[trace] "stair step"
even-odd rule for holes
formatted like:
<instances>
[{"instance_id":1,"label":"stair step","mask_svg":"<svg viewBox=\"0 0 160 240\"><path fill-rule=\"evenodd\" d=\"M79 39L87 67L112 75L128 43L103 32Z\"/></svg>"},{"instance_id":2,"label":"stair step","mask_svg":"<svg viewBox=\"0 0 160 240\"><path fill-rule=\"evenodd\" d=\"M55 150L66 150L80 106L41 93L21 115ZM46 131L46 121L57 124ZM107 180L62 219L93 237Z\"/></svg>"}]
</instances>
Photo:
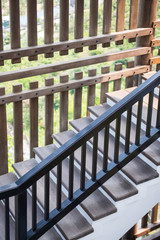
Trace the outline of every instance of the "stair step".
<instances>
[{"instance_id":1,"label":"stair step","mask_svg":"<svg viewBox=\"0 0 160 240\"><path fill-rule=\"evenodd\" d=\"M144 238L144 240L159 240L160 238L160 231L159 231L155 233L150 235L149 236Z\"/></svg>"},{"instance_id":2,"label":"stair step","mask_svg":"<svg viewBox=\"0 0 160 240\"><path fill-rule=\"evenodd\" d=\"M155 178L159 176L157 172L151 167L137 156L136 158L135 158L123 168L122 167L122 171L136 184L139 184ZM70 122L72 126L73 127L78 131L82 130L85 127L90 123L93 121L90 117L86 117L86 118L77 119ZM113 155L114 157L114 139L113 135L110 134L109 139L109 151L108 156L109 154L109 159L113 161L114 160ZM99 133L98 140L98 148L103 154L104 138L104 132L103 130ZM119 153L122 153L124 150L124 146L121 142L120 144L119 147L120 148Z\"/></svg>"},{"instance_id":3,"label":"stair step","mask_svg":"<svg viewBox=\"0 0 160 240\"><path fill-rule=\"evenodd\" d=\"M102 193L98 190L94 191L89 197L82 202L81 205L87 213L91 218L94 221L102 218L116 212L116 208ZM62 164L62 182L63 184L68 191L69 187L69 159L65 159ZM48 155L45 154L45 157L49 156L54 151L57 149L55 145L54 144L43 147L37 148L34 149L35 154L42 152L41 158L39 154L39 156L41 160L43 160L44 155L43 153L45 148L45 153L48 153ZM74 167L74 191L75 191L80 188L80 171L75 165ZM52 171L55 176L56 178L57 176L57 172L55 168ZM87 177L86 180L87 182Z\"/></svg>"},{"instance_id":4,"label":"stair step","mask_svg":"<svg viewBox=\"0 0 160 240\"><path fill-rule=\"evenodd\" d=\"M83 237L88 234L92 232L93 232L93 228L77 209L73 209L70 213L65 216L61 221L59 221L56 225L66 239L77 239ZM26 161L17 163L13 165L13 166L15 170L19 176L22 176L33 168L38 164L36 160L35 159L31 159ZM41 178L37 183L37 198L42 207L44 206L44 178ZM50 179L50 209L54 209L56 206L56 185L52 179ZM63 194L62 193L62 198L64 201L67 197Z\"/></svg>"},{"instance_id":5,"label":"stair step","mask_svg":"<svg viewBox=\"0 0 160 240\"><path fill-rule=\"evenodd\" d=\"M156 141L143 151L143 154L152 161L155 165L159 166L160 164L160 159L159 157L160 153L159 142L157 139ZM136 88L130 88L126 90L121 90L114 92L105 94L111 99L111 100L115 102L115 103L119 101L130 92ZM154 127L153 122L154 120L154 125L155 123L157 114L155 108L157 105L157 98L154 97L153 105L153 109L152 109L154 113L152 114L156 117L152 118L152 124ZM132 123L131 128L131 141L132 143L135 138L135 124ZM122 129L125 129L124 125L126 120L126 119L123 115L121 121L122 126L121 127L121 133L122 137L125 137L125 133L122 132L124 132ZM142 113L142 119L145 124L146 122L146 115L145 117ZM147 98L144 98L143 104L144 104L148 101ZM141 128L141 136L145 134L143 130ZM136 114L134 114L136 117L137 108L137 106L134 112ZM111 124L111 127L115 129L115 125ZM94 109L92 106L92 112L94 115ZM105 110L105 105L103 109L102 105L101 108L102 109L102 107L104 112ZM134 139L133 137L134 134ZM102 110L100 111L102 112Z\"/></svg>"},{"instance_id":6,"label":"stair step","mask_svg":"<svg viewBox=\"0 0 160 240\"><path fill-rule=\"evenodd\" d=\"M115 200L113 201L118 201L124 199L133 195L137 193L138 192L136 188L130 183L119 173L117 173L112 177L105 183L102 186L102 188ZM69 139L75 134L72 130L64 132L60 133L59 133L55 135L54 136L58 143L62 144ZM87 145L86 154L86 168L87 172L91 175L91 171L92 167L91 168L92 162L92 152L90 147L88 146ZM81 150L79 149L78 148L76 152L75 150L75 157L78 163L80 164L81 162ZM99 155L98 158L97 170L101 170L102 168L102 159ZM119 184L119 182L120 180L121 184Z\"/></svg>"},{"instance_id":7,"label":"stair step","mask_svg":"<svg viewBox=\"0 0 160 240\"><path fill-rule=\"evenodd\" d=\"M5 215L5 207L1 200L0 203L0 240L4 240L5 238L5 221L4 223ZM5 185L10 184L16 181L16 178L14 174L13 173L10 173L2 175L0 177L0 187ZM15 238L15 223L11 217L10 218L10 238L14 240Z\"/></svg>"}]
</instances>

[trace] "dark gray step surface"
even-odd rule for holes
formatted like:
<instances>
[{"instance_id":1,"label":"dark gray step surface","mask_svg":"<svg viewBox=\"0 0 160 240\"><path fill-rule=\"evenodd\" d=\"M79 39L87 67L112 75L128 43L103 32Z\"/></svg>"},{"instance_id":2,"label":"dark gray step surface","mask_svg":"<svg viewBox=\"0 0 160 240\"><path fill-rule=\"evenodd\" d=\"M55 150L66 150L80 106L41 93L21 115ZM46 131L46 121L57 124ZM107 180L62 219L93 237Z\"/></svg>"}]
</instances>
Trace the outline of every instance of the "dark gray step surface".
<instances>
[{"instance_id":1,"label":"dark gray step surface","mask_svg":"<svg viewBox=\"0 0 160 240\"><path fill-rule=\"evenodd\" d=\"M87 213L92 219L93 220L97 220L104 217L116 212L116 208L102 193L98 190L97 190L93 193L86 199L81 203L81 205ZM50 155L52 153L57 149L55 145L54 144L43 147L34 149L35 154L38 154L42 161L45 157L46 157ZM68 191L69 187L69 159L65 159L62 164L62 183ZM75 191L80 188L80 171L75 165L74 167L74 191ZM55 167L52 171L55 176L57 176L57 172ZM86 180L87 182L87 177Z\"/></svg>"},{"instance_id":2,"label":"dark gray step surface","mask_svg":"<svg viewBox=\"0 0 160 240\"><path fill-rule=\"evenodd\" d=\"M116 173L112 178L102 185L102 188L116 201L118 201L124 199L133 195L137 193L137 189L131 184L119 173ZM63 144L64 143L72 137L75 133L72 130L64 132L60 133L59 133L55 135L54 136L57 142L59 142L59 144ZM88 147L87 145L86 154L86 168L87 172L91 175L92 163L92 150L89 145ZM75 151L75 158L80 165L81 163L81 150L80 148ZM97 172L101 170L102 170L102 159L98 154L97 168ZM119 181L120 179L120 183Z\"/></svg>"},{"instance_id":3,"label":"dark gray step surface","mask_svg":"<svg viewBox=\"0 0 160 240\"><path fill-rule=\"evenodd\" d=\"M159 142L158 140L156 141L143 151L143 154L151 160L155 165L159 166L160 164L160 159L159 157L160 153ZM105 94L111 99L111 100L115 102L115 103L119 101L133 90L136 88L128 88L130 89L121 90L114 92ZM154 117L152 119L152 126L155 126L157 113L156 107L157 108L158 101L156 97L154 97L153 106L153 115ZM146 125L147 108L146 106L145 109L145 113L142 114L142 120ZM135 127L135 125L133 130L132 131L133 125L132 123L131 132L131 141L132 143L134 138L135 139L135 130L134 132ZM125 125L124 117L122 117L122 125L121 132L124 138L125 134L123 134L123 127L125 130L124 123ZM137 112L137 104L133 109L133 115L136 116ZM143 105L145 105L148 101L148 94L145 98L144 96ZM142 129L141 132L141 136L144 135L144 131ZM93 107L92 110L93 112ZM100 108L102 109L102 107ZM100 111L102 112L102 110ZM133 135L134 137L132 137Z\"/></svg>"},{"instance_id":4,"label":"dark gray step surface","mask_svg":"<svg viewBox=\"0 0 160 240\"><path fill-rule=\"evenodd\" d=\"M32 227L32 220L31 222L32 216L32 199L28 192L27 195L27 228L29 231ZM60 240L62 239L59 235L54 228L53 228L48 231L41 237L38 239L43 240ZM0 177L0 186L3 186L5 184L9 184L15 182L18 178L12 173L8 173L8 174L1 176ZM15 198L13 197L11 198L10 199L10 211L11 211L13 216L15 216ZM41 210L40 210L38 206L37 207L37 221L39 221L43 218L43 214ZM14 234L10 235L13 236L13 235Z\"/></svg>"},{"instance_id":5,"label":"dark gray step surface","mask_svg":"<svg viewBox=\"0 0 160 240\"><path fill-rule=\"evenodd\" d=\"M155 178L159 176L157 172L151 167L137 156L137 157L132 160L132 162L128 163L122 170L128 177L132 179L132 180L135 184L139 184L144 182ZM70 122L73 128L74 127L78 132L80 131L93 121L90 117L84 117L86 118L77 119ZM114 143L114 139L113 135L109 134L109 151L108 153L109 159L113 161L114 159L114 148L115 144ZM104 138L104 132L103 130L99 132L98 139L98 148L103 154ZM119 148L119 154L123 152L124 150L124 146L120 141ZM92 143L92 138L91 141Z\"/></svg>"},{"instance_id":6,"label":"dark gray step surface","mask_svg":"<svg viewBox=\"0 0 160 240\"><path fill-rule=\"evenodd\" d=\"M144 238L144 240L160 240L160 231L157 232L152 234Z\"/></svg>"},{"instance_id":7,"label":"dark gray step surface","mask_svg":"<svg viewBox=\"0 0 160 240\"><path fill-rule=\"evenodd\" d=\"M94 231L92 227L88 222L81 214L77 209L73 209L70 213L65 216L62 220L57 223L57 226L62 233L65 237L67 239L77 239L86 235ZM31 159L26 161L14 164L13 166L15 170L19 176L22 176L29 171L38 164L36 160L35 159ZM44 178L41 178L37 183L37 198L42 207L43 205L44 207ZM53 210L56 206L56 184L52 181L54 180L50 179L50 210ZM66 196L62 193L62 199L65 200Z\"/></svg>"}]
</instances>

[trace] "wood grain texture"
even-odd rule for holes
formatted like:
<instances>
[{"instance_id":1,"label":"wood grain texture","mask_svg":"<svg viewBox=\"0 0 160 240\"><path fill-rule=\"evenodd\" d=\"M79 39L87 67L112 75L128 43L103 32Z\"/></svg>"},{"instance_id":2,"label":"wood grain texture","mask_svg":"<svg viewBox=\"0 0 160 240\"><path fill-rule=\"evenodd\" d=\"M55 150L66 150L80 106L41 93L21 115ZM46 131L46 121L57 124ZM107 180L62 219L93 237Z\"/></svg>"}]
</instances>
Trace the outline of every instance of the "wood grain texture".
<instances>
[{"instance_id":1,"label":"wood grain texture","mask_svg":"<svg viewBox=\"0 0 160 240\"><path fill-rule=\"evenodd\" d=\"M157 71L159 71L160 69L160 62L158 65L157 63L156 70ZM158 50L158 54L160 57L160 47Z\"/></svg>"},{"instance_id":2,"label":"wood grain texture","mask_svg":"<svg viewBox=\"0 0 160 240\"><path fill-rule=\"evenodd\" d=\"M135 78L134 76L130 76L132 77L127 77L125 83L125 88L128 88L133 87L133 82ZM133 61L127 61L127 68L133 68L135 66L135 62Z\"/></svg>"},{"instance_id":3,"label":"wood grain texture","mask_svg":"<svg viewBox=\"0 0 160 240\"><path fill-rule=\"evenodd\" d=\"M34 157L33 147L34 149L34 147L38 147L38 97L33 97L35 98L30 99L30 158ZM36 81L34 82L30 82L30 90L33 90L38 88L38 82ZM35 96L38 96L37 92L36 91Z\"/></svg>"},{"instance_id":4,"label":"wood grain texture","mask_svg":"<svg viewBox=\"0 0 160 240\"><path fill-rule=\"evenodd\" d=\"M103 16L103 34L107 34L111 32L111 25L112 9L112 0L104 0ZM103 43L102 46L104 47L108 47L110 46L110 42L105 42L107 43Z\"/></svg>"},{"instance_id":5,"label":"wood grain texture","mask_svg":"<svg viewBox=\"0 0 160 240\"><path fill-rule=\"evenodd\" d=\"M19 0L15 0L15 1L10 0L10 26L11 42L11 47L12 49L19 48L20 48L20 13L19 4ZM21 61L21 59L19 58L14 58L16 59L12 59L12 63L14 64L16 63L20 63Z\"/></svg>"},{"instance_id":6,"label":"wood grain texture","mask_svg":"<svg viewBox=\"0 0 160 240\"><path fill-rule=\"evenodd\" d=\"M121 88L121 78L120 78L114 81L114 91L120 90ZM121 71L122 69L122 63L116 63L115 66L115 71ZM120 76L123 77L123 74Z\"/></svg>"},{"instance_id":7,"label":"wood grain texture","mask_svg":"<svg viewBox=\"0 0 160 240\"><path fill-rule=\"evenodd\" d=\"M1 166L0 171L0 175L4 174L8 172L8 154L7 137L7 127L6 110L6 105L2 105L1 107L0 105L0 160ZM5 94L5 88L0 88L0 96L6 95Z\"/></svg>"},{"instance_id":8,"label":"wood grain texture","mask_svg":"<svg viewBox=\"0 0 160 240\"><path fill-rule=\"evenodd\" d=\"M108 82L103 82L105 83L101 83L101 92L100 99L100 103L102 103L106 102L106 97L105 93L108 92ZM110 67L108 66L103 67L101 68L101 72L102 74L106 74L110 72Z\"/></svg>"},{"instance_id":9,"label":"wood grain texture","mask_svg":"<svg viewBox=\"0 0 160 240\"><path fill-rule=\"evenodd\" d=\"M90 37L95 36L97 35L98 19L98 0L90 0L90 20L89 31L89 35ZM90 46L89 49L89 50L93 50L97 48L97 45L92 45L94 46Z\"/></svg>"},{"instance_id":10,"label":"wood grain texture","mask_svg":"<svg viewBox=\"0 0 160 240\"><path fill-rule=\"evenodd\" d=\"M2 9L1 0L0 1L0 51L3 51L3 35L2 20ZM2 56L0 59L0 66L3 66L4 65L4 61L2 60L3 58Z\"/></svg>"},{"instance_id":11,"label":"wood grain texture","mask_svg":"<svg viewBox=\"0 0 160 240\"><path fill-rule=\"evenodd\" d=\"M28 46L36 46L37 44L37 0L27 0L27 14L28 30ZM32 56L29 56L29 61L37 60L36 49L34 53Z\"/></svg>"},{"instance_id":12,"label":"wood grain texture","mask_svg":"<svg viewBox=\"0 0 160 240\"><path fill-rule=\"evenodd\" d=\"M74 32L75 36L75 39L78 39L83 38L83 32L84 16L84 0L75 0L75 34ZM82 52L83 50L83 48L81 47L79 48L75 48L75 53Z\"/></svg>"},{"instance_id":13,"label":"wood grain texture","mask_svg":"<svg viewBox=\"0 0 160 240\"><path fill-rule=\"evenodd\" d=\"M69 31L69 0L60 0L60 41L67 41L69 36L68 37ZM60 55L63 56L61 55L66 55L68 54L68 50L62 50L64 51L60 51Z\"/></svg>"},{"instance_id":14,"label":"wood grain texture","mask_svg":"<svg viewBox=\"0 0 160 240\"><path fill-rule=\"evenodd\" d=\"M130 12L129 25L129 29L136 29L137 27L138 10L138 0L130 0ZM136 40L136 38L133 38L129 39L129 42L135 42Z\"/></svg>"},{"instance_id":15,"label":"wood grain texture","mask_svg":"<svg viewBox=\"0 0 160 240\"><path fill-rule=\"evenodd\" d=\"M53 0L45 0L44 3L44 43L46 44L53 43L53 39L54 29L53 25L54 27L53 20L54 22L53 9ZM53 57L53 53L51 52L47 53L45 55L46 58Z\"/></svg>"},{"instance_id":16,"label":"wood grain texture","mask_svg":"<svg viewBox=\"0 0 160 240\"><path fill-rule=\"evenodd\" d=\"M89 115L88 107L91 106L95 105L95 84L92 85L88 87L87 100L87 115ZM88 71L88 75L89 77L93 77L96 76L96 69L91 69L89 70Z\"/></svg>"},{"instance_id":17,"label":"wood grain texture","mask_svg":"<svg viewBox=\"0 0 160 240\"><path fill-rule=\"evenodd\" d=\"M117 5L116 20L116 30L117 32L125 30L124 29L125 13L125 0L117 0ZM118 45L123 44L123 40L119 40L121 41L116 41L116 45Z\"/></svg>"},{"instance_id":18,"label":"wood grain texture","mask_svg":"<svg viewBox=\"0 0 160 240\"><path fill-rule=\"evenodd\" d=\"M68 129L68 91L65 91L60 93L60 132L64 131ZM69 78L69 76L67 75L62 75L64 76L60 76L60 82L61 84L66 83L68 82Z\"/></svg>"},{"instance_id":19,"label":"wood grain texture","mask_svg":"<svg viewBox=\"0 0 160 240\"><path fill-rule=\"evenodd\" d=\"M14 102L13 108L14 112L14 162L18 162L23 161L23 116L21 95L18 102ZM22 92L22 84L18 84L13 86L13 92L14 94Z\"/></svg>"},{"instance_id":20,"label":"wood grain texture","mask_svg":"<svg viewBox=\"0 0 160 240\"><path fill-rule=\"evenodd\" d=\"M53 143L52 135L53 133L53 115L54 99L53 94L52 94L45 96L45 145L47 145ZM52 78L48 79L45 80L45 85L46 87L53 86L54 82L54 79Z\"/></svg>"},{"instance_id":21,"label":"wood grain texture","mask_svg":"<svg viewBox=\"0 0 160 240\"><path fill-rule=\"evenodd\" d=\"M77 88L75 89L74 98L74 119L80 118L81 116L82 99L82 87ZM83 72L79 72L75 73L75 80L79 80L83 79Z\"/></svg>"}]
</instances>

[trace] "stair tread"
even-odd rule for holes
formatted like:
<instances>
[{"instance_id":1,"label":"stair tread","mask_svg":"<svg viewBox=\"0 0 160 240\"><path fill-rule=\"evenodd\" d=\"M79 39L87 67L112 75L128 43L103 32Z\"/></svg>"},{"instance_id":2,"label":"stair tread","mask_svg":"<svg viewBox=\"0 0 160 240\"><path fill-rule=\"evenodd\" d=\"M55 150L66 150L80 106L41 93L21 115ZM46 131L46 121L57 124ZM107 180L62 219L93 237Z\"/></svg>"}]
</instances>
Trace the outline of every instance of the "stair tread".
<instances>
[{"instance_id":1,"label":"stair tread","mask_svg":"<svg viewBox=\"0 0 160 240\"><path fill-rule=\"evenodd\" d=\"M102 185L102 188L116 201L118 201L131 196L137 193L137 189L123 177L120 173L117 173L112 177L107 182ZM60 143L61 141L61 144L70 139L75 133L72 130L64 132L60 133L59 133L55 135L55 139ZM91 168L92 162L92 152L90 147L88 146L87 145L86 154L86 169L89 174L91 174L91 172L92 166ZM76 152L75 150L75 157L76 159L80 164L81 160L81 152L79 148ZM99 155L98 157L97 166L97 171L101 170L102 168L102 159ZM119 179L121 182L121 184L118 183Z\"/></svg>"},{"instance_id":2,"label":"stair tread","mask_svg":"<svg viewBox=\"0 0 160 240\"><path fill-rule=\"evenodd\" d=\"M144 182L155 178L158 177L158 173L151 167L137 156L129 163L123 168L122 169L122 170L128 177L132 179L132 180L135 184L139 184ZM73 127L78 131L82 130L85 127L90 123L93 121L90 117L88 117L84 118L78 119L71 121L72 128ZM108 152L109 159L113 161L114 151L113 153L114 145L114 138L110 133L109 140L109 154ZM103 142L104 136L104 132L103 129L100 133L99 131L98 144L98 148L103 154L103 147L104 143ZM120 142L119 149L120 147L119 153L122 153L124 150L124 145L121 143Z\"/></svg>"},{"instance_id":3,"label":"stair tread","mask_svg":"<svg viewBox=\"0 0 160 240\"><path fill-rule=\"evenodd\" d=\"M97 190L94 192L86 199L81 203L82 206L88 214L94 221L109 215L115 212L116 212L116 208L102 193L98 190ZM65 159L62 164L62 182L66 189L68 190L69 188L69 159ZM54 151L58 148L53 144L51 145L50 145L34 149L35 153L38 151L39 152L43 152L44 148L45 150L46 148L45 153L48 153L48 155L45 154L45 157L49 156ZM80 171L75 165L74 167L74 191L76 191L80 186ZM57 176L57 172L55 167L53 170L52 169L54 175ZM41 160L43 160L44 154L41 155Z\"/></svg>"},{"instance_id":4,"label":"stair tread","mask_svg":"<svg viewBox=\"0 0 160 240\"><path fill-rule=\"evenodd\" d=\"M157 72L155 71L152 71L142 74L142 79L146 80L151 77Z\"/></svg>"},{"instance_id":5,"label":"stair tread","mask_svg":"<svg viewBox=\"0 0 160 240\"><path fill-rule=\"evenodd\" d=\"M77 239L86 235L94 231L92 227L88 222L81 214L77 209L73 209L73 210L57 223L57 226L62 233L65 237L67 239ZM22 176L38 164L36 160L35 159L31 159L26 161L14 164L13 166L18 175ZM41 178L37 183L37 190L38 188L37 194L37 198L41 205L44 206L44 178ZM54 209L56 206L56 184L52 181L54 180L50 179L50 209ZM65 200L66 196L62 193L62 199Z\"/></svg>"},{"instance_id":6,"label":"stair tread","mask_svg":"<svg viewBox=\"0 0 160 240\"><path fill-rule=\"evenodd\" d=\"M101 115L110 108L110 105L106 104L108 103L104 103L102 104L88 107L88 110L92 113L94 113L96 117L100 116Z\"/></svg>"},{"instance_id":7,"label":"stair tread","mask_svg":"<svg viewBox=\"0 0 160 240\"><path fill-rule=\"evenodd\" d=\"M160 238L160 231L157 232L152 234L144 238L146 240L159 240Z\"/></svg>"}]
</instances>

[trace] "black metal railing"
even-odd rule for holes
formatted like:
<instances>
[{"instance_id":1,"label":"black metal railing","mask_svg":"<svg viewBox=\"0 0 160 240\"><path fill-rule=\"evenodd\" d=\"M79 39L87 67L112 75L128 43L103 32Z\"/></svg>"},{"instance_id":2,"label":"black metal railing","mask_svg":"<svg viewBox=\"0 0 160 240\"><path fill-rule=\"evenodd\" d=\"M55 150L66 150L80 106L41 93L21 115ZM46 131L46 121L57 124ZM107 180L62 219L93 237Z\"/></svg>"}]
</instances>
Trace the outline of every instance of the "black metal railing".
<instances>
[{"instance_id":1,"label":"black metal railing","mask_svg":"<svg viewBox=\"0 0 160 240\"><path fill-rule=\"evenodd\" d=\"M154 90L160 83L160 72L158 72L128 95L91 123L67 142L59 148L52 154L19 179L14 183L0 188L0 200L5 200L6 213L6 217L5 221L6 225L6 239L9 239L9 199L13 196L15 196L16 215L15 219L16 227L16 240L37 239L60 220L99 187L116 173L124 166L157 139L160 135L160 94L158 98L157 111L157 120L155 126L151 128L152 110ZM44 217L41 221L37 223L36 210L36 205L37 197L36 195L37 181L45 175L44 188ZM57 166L57 201L56 208L50 211L49 206L50 197L49 178L49 172ZM62 162L67 158L69 158L69 185L68 196L63 202L62 195ZM79 148L81 148L80 184L78 189L74 192L74 152ZM86 173L86 143L93 137L92 162L91 178L86 181L85 177ZM109 131L110 127L110 123L116 119L114 155L114 161L109 161L108 158ZM119 155L120 128L121 120L121 115L125 112L127 112L125 147L123 152ZM103 162L102 169L97 173L97 164L98 144L99 132L104 129L104 141ZM130 136L131 124L132 106L138 104L135 144L130 145ZM32 187L32 228L27 231L27 189ZM147 111L146 128L145 135L141 137L140 133L141 127L141 120L143 105L143 97L147 95L149 94Z\"/></svg>"}]
</instances>

